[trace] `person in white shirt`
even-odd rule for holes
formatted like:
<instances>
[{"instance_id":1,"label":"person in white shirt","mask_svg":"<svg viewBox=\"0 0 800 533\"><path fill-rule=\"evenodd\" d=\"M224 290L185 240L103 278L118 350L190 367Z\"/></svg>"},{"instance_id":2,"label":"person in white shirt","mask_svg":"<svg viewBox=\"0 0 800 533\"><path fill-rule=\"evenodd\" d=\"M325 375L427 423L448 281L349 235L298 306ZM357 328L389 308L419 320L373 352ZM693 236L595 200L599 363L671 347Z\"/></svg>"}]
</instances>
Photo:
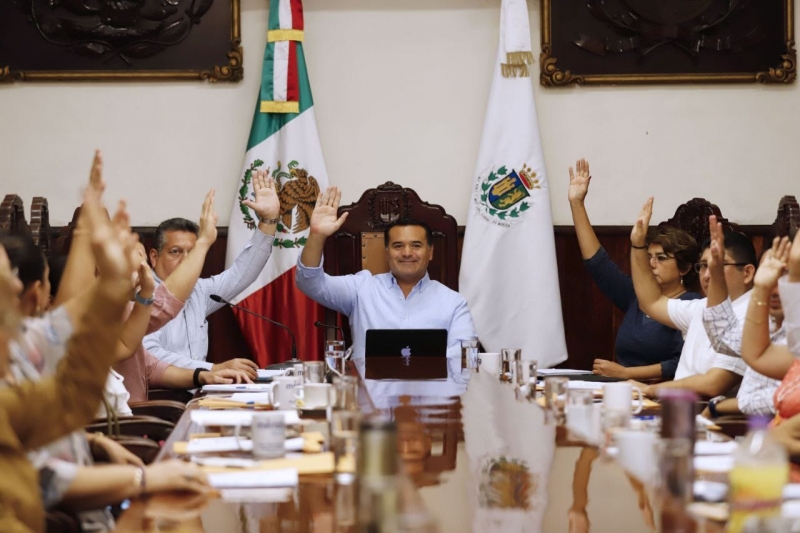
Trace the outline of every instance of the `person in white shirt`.
<instances>
[{"instance_id":1,"label":"person in white shirt","mask_svg":"<svg viewBox=\"0 0 800 533\"><path fill-rule=\"evenodd\" d=\"M635 290L641 309L651 318L665 325L681 330L685 336L685 342L674 380L654 385L640 385L645 395L654 396L660 388L681 388L693 390L702 397L711 398L728 393L739 384L747 366L741 359L718 353L713 348L703 325L703 313L707 304L706 299L687 301L674 300L663 296L652 274L645 244L645 240L652 212L653 197L644 205L631 234L631 272ZM723 264L724 276L734 311L742 322L748 305L757 261L755 251L751 241L742 234L730 232L724 236L727 244ZM699 274L702 288L707 293L710 280L708 268L711 253L708 242L702 246L701 260L695 266Z\"/></svg>"},{"instance_id":2,"label":"person in white shirt","mask_svg":"<svg viewBox=\"0 0 800 533\"><path fill-rule=\"evenodd\" d=\"M709 219L709 228L711 236L711 256L708 269L711 280L709 284L707 304L703 320L706 332L715 350L726 355L743 358L742 340L744 323L735 312L729 298L724 276L724 259L725 243L721 225L713 214ZM743 357L748 366L744 375L741 386L735 398L720 396L711 399L703 415L709 418L733 414L760 415L771 416L776 413L773 398L783 376L775 379L768 373L763 373ZM767 291L764 298L764 278L773 278L775 270L773 258L779 244L777 238L775 245L764 254L754 278L754 288L749 299L748 311L753 305L769 307L768 318L760 323L770 331L771 342L785 345L785 333L782 326L783 311L776 287Z\"/></svg>"}]
</instances>

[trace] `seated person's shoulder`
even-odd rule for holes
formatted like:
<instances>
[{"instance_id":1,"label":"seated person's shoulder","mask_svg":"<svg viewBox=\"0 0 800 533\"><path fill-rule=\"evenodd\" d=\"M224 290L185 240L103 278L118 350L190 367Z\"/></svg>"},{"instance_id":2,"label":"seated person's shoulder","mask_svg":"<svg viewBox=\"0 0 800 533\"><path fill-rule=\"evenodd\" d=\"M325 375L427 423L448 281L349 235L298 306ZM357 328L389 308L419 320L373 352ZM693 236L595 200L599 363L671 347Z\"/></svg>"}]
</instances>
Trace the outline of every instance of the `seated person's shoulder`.
<instances>
[{"instance_id":1,"label":"seated person's shoulder","mask_svg":"<svg viewBox=\"0 0 800 533\"><path fill-rule=\"evenodd\" d=\"M678 297L679 300L687 301L703 299L705 297L701 294L696 292L690 291L688 291Z\"/></svg>"}]
</instances>

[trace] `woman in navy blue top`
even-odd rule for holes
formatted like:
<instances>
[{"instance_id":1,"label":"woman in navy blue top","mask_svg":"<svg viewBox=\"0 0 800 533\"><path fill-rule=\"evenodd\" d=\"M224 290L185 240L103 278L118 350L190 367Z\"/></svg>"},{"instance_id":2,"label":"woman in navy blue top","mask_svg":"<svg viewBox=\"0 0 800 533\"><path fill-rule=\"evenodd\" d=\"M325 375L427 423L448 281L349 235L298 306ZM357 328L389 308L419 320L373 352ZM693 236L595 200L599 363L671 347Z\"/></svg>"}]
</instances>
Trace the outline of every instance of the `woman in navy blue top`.
<instances>
[{"instance_id":1,"label":"woman in navy blue top","mask_svg":"<svg viewBox=\"0 0 800 533\"><path fill-rule=\"evenodd\" d=\"M639 307L630 276L624 273L610 258L599 242L589 220L584 203L591 177L588 162L582 159L577 162L575 171L570 167L569 200L581 252L588 271L601 290L625 315L617 335L615 347L616 362L601 358L595 359L593 369L596 374L640 381L651 379L672 380L674 375L683 345L683 339L680 332L650 319ZM651 230L647 240L648 253L652 270L664 295L673 298L688 300L702 298L700 294L685 289L694 285L696 275L692 267L699 257L699 247L694 239L682 230L667 227Z\"/></svg>"}]
</instances>

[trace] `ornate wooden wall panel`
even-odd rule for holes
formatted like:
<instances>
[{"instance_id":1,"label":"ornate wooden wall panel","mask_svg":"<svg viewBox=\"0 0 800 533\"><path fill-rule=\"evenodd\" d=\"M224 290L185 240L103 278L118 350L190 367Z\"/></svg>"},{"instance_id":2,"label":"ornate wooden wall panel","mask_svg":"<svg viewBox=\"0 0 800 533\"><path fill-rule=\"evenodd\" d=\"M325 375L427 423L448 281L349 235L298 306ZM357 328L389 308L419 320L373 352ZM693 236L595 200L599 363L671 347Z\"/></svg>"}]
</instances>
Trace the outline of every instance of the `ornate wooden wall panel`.
<instances>
[{"instance_id":1,"label":"ornate wooden wall panel","mask_svg":"<svg viewBox=\"0 0 800 533\"><path fill-rule=\"evenodd\" d=\"M794 37L794 0L541 0L541 84L547 86L565 86L577 84L738 82L791 83L796 80L796 55Z\"/></svg>"},{"instance_id":2,"label":"ornate wooden wall panel","mask_svg":"<svg viewBox=\"0 0 800 533\"><path fill-rule=\"evenodd\" d=\"M240 81L243 76L239 0L140 0L134 1L96 0L5 0L0 5L0 81L11 82L18 80L167 80L190 79L217 81Z\"/></svg>"}]
</instances>

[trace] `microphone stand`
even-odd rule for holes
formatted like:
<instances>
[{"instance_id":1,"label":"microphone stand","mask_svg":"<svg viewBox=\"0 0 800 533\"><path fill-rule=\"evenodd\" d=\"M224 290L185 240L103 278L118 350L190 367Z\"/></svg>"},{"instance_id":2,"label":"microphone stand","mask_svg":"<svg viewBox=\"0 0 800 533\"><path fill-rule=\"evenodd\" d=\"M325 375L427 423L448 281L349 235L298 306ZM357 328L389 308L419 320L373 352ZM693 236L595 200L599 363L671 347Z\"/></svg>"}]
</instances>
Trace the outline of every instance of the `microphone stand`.
<instances>
[{"instance_id":1,"label":"microphone stand","mask_svg":"<svg viewBox=\"0 0 800 533\"><path fill-rule=\"evenodd\" d=\"M284 370L292 367L296 364L300 364L303 362L297 358L297 343L293 332L286 325L264 316L238 305L227 301L216 294L212 294L210 297L215 302L226 304L237 309L266 321L282 328L288 332L292 340L291 351L291 359L285 362L272 364L267 366L266 369L275 370Z\"/></svg>"}]
</instances>

